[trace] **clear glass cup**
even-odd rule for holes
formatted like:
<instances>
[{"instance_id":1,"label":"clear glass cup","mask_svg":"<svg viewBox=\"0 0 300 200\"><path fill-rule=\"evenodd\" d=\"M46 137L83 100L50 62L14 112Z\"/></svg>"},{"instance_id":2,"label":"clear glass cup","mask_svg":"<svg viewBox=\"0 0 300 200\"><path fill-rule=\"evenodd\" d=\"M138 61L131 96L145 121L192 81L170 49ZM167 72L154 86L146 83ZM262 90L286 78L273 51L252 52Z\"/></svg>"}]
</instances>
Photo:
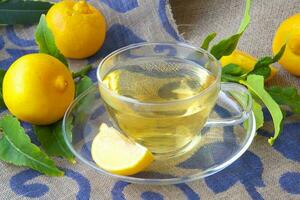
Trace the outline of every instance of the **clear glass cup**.
<instances>
[{"instance_id":1,"label":"clear glass cup","mask_svg":"<svg viewBox=\"0 0 300 200\"><path fill-rule=\"evenodd\" d=\"M115 127L119 128L127 137L148 148L158 160L164 160L182 155L192 150L201 140L201 131L204 127L223 126L232 126L240 123L248 119L252 106L252 97L246 88L239 84L231 83L221 83L221 65L213 56L206 51L184 43L150 43L146 42L127 46L112 53L102 60L97 71L97 75L100 94L105 104L106 111L108 112ZM237 103L235 115L228 118L221 118L215 119L209 117L215 105L216 101L223 96Z\"/></svg>"},{"instance_id":2,"label":"clear glass cup","mask_svg":"<svg viewBox=\"0 0 300 200\"><path fill-rule=\"evenodd\" d=\"M62 127L64 139L68 147L75 156L78 164L82 169L88 170L92 169L95 170L95 177L104 175L113 178L131 183L158 185L163 185L183 183L200 179L214 174L227 167L243 155L244 152L248 149L256 134L255 119L253 111L246 121L236 125L221 127L223 126L206 127L201 130L201 137L197 136L200 140L191 152L167 161L156 160L142 172L131 176L123 176L114 174L104 170L95 163L92 158L91 151L93 140L99 133L99 126L104 123L111 127L117 128L112 122L111 118L105 108L103 100L100 95L98 83L94 85L77 97L72 103L65 114ZM221 118L233 116L239 113L237 109L240 105L226 92L220 91L218 100L210 116L216 118ZM73 123L73 127L69 126Z\"/></svg>"}]
</instances>

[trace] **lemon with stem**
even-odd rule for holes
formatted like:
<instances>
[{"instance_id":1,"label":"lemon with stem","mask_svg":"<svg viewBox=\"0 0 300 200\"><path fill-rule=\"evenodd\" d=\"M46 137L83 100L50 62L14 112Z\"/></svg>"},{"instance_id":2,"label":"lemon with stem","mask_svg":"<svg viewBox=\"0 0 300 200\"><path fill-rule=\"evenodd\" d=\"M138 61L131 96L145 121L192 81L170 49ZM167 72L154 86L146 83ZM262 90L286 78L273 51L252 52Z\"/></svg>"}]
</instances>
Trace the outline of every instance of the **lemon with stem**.
<instances>
[{"instance_id":1,"label":"lemon with stem","mask_svg":"<svg viewBox=\"0 0 300 200\"><path fill-rule=\"evenodd\" d=\"M60 2L55 4L51 7L46 15L47 24L53 33L57 47L65 57L77 59L80 59L88 57L96 53L101 47L104 41L106 32L106 24L105 19L102 13L94 7L83 0L78 1L70 0L64 0Z\"/></svg>"},{"instance_id":2,"label":"lemon with stem","mask_svg":"<svg viewBox=\"0 0 300 200\"><path fill-rule=\"evenodd\" d=\"M9 111L19 119L36 125L45 125L53 123L57 121L63 117L64 113L74 98L75 92L75 85L71 73L65 65L57 59L49 55L40 53L36 53L32 54L28 54L16 60L7 71L3 80L3 99Z\"/></svg>"},{"instance_id":3,"label":"lemon with stem","mask_svg":"<svg viewBox=\"0 0 300 200\"><path fill-rule=\"evenodd\" d=\"M282 67L291 73L297 76L300 76L300 13L294 15L283 21L277 30L275 35L273 41L272 49L274 54L279 51L282 46L286 43L286 48L284 53L282 57L279 61L279 62L282 66Z\"/></svg>"}]
</instances>

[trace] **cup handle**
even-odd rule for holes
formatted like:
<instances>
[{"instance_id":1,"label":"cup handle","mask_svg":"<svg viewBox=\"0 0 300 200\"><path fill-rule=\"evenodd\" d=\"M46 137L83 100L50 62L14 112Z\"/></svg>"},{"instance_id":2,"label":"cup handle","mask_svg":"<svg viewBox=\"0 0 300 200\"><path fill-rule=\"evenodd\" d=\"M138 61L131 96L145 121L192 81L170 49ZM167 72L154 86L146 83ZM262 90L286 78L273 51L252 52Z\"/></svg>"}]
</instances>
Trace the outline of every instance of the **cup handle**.
<instances>
[{"instance_id":1,"label":"cup handle","mask_svg":"<svg viewBox=\"0 0 300 200\"><path fill-rule=\"evenodd\" d=\"M234 104L235 109L239 110L239 114L232 116L228 118L216 119L208 119L208 120L205 125L206 127L221 126L230 126L240 124L246 120L248 118L252 111L252 97L249 91L245 87L240 84L234 83L221 83L221 90L219 94L219 98L222 98L228 100L225 103L232 105L233 102L235 102L235 106Z\"/></svg>"}]
</instances>

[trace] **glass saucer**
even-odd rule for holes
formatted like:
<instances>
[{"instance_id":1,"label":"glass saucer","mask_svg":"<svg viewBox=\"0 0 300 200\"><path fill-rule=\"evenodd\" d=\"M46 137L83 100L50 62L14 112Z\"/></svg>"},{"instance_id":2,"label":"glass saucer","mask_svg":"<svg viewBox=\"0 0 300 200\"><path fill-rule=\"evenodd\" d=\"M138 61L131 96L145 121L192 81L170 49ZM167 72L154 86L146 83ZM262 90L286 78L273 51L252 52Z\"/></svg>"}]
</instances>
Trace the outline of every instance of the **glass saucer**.
<instances>
[{"instance_id":1,"label":"glass saucer","mask_svg":"<svg viewBox=\"0 0 300 200\"><path fill-rule=\"evenodd\" d=\"M106 175L125 181L133 183L158 185L175 184L197 180L214 174L228 166L236 160L245 152L252 142L255 135L255 119L252 112L247 121L246 129L243 124L232 126L203 128L198 138L197 145L188 153L166 162L160 161L155 161L143 172L130 176L122 176L110 173L97 166L91 157L91 144L99 129L100 124L105 123L110 126L114 126L109 116L104 107L97 85L93 85L76 99L70 106L65 115L63 121L63 128L64 138L68 146L78 160L83 162L86 166L95 169L98 173ZM221 92L222 97L218 101L211 115L215 118L220 117L225 118L238 113L236 102L231 99L225 93ZM66 123L73 120L73 127L71 132L67 133L66 128Z\"/></svg>"}]
</instances>

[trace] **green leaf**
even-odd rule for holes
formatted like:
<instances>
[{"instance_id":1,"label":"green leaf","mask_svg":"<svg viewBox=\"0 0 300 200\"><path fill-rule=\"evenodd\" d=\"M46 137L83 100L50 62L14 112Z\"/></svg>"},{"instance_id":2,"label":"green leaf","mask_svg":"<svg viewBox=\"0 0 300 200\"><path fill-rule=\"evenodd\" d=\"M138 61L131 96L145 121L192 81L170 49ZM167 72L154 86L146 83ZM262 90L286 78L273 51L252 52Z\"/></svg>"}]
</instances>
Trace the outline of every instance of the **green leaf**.
<instances>
[{"instance_id":1,"label":"green leaf","mask_svg":"<svg viewBox=\"0 0 300 200\"><path fill-rule=\"evenodd\" d=\"M262 127L264 122L264 118L262 108L260 104L252 97L252 101L253 103L252 110L254 114L256 122L256 130L257 130ZM248 95L244 94L240 94L242 93L235 91L230 92L230 93L233 97L239 101L239 103L243 105L244 106L246 106L248 103L249 102ZM248 120L244 121L244 127L247 128L248 126Z\"/></svg>"},{"instance_id":2,"label":"green leaf","mask_svg":"<svg viewBox=\"0 0 300 200\"><path fill-rule=\"evenodd\" d=\"M235 50L240 38L246 29L250 21L250 14L251 0L246 0L246 6L245 13L240 26L237 34L233 35L230 37L226 39L222 40L217 44L212 47L210 52L216 59L220 59L222 56L226 56L229 55Z\"/></svg>"},{"instance_id":3,"label":"green leaf","mask_svg":"<svg viewBox=\"0 0 300 200\"><path fill-rule=\"evenodd\" d=\"M75 120L80 121L82 121L83 118L85 118L85 114L84 113L87 107L89 107L91 103L92 102L94 97L90 95L87 95L85 98L80 100L78 104L79 106L75 108L76 112L79 113ZM76 84L76 90L75 92L77 98L80 95L93 85L93 83L91 79L87 76L85 76L79 80Z\"/></svg>"},{"instance_id":4,"label":"green leaf","mask_svg":"<svg viewBox=\"0 0 300 200\"><path fill-rule=\"evenodd\" d=\"M300 114L300 96L298 93L297 89L294 87L287 87L273 86L269 88L267 88L267 90L268 92L277 103L281 105L285 105L289 106L294 113Z\"/></svg>"},{"instance_id":5,"label":"green leaf","mask_svg":"<svg viewBox=\"0 0 300 200\"><path fill-rule=\"evenodd\" d=\"M2 88L3 79L5 75L6 71L2 69L0 69L0 109L6 108L6 106L3 99Z\"/></svg>"},{"instance_id":6,"label":"green leaf","mask_svg":"<svg viewBox=\"0 0 300 200\"><path fill-rule=\"evenodd\" d=\"M263 126L264 122L264 117L261 105L253 99L253 104L252 111L253 111L256 122L256 130L257 130ZM243 122L245 128L247 129L248 127L248 120L246 120L245 122L244 120L244 124Z\"/></svg>"},{"instance_id":7,"label":"green leaf","mask_svg":"<svg viewBox=\"0 0 300 200\"><path fill-rule=\"evenodd\" d=\"M264 77L265 79L269 77L271 73L271 67L270 69L269 65L265 66L263 66L258 68L254 68L251 72L248 73L250 74L254 74L259 75ZM269 60L267 59L269 58L265 57L265 61Z\"/></svg>"},{"instance_id":8,"label":"green leaf","mask_svg":"<svg viewBox=\"0 0 300 200\"><path fill-rule=\"evenodd\" d=\"M86 118L86 112L87 108L92 104L90 103L94 100L94 96L92 95L88 95L86 96L78 102L78 107L77 105L74 109L74 112L77 113L76 118L74 118L74 124L76 124L84 122ZM89 77L85 76L79 80L76 84L76 97L80 96L80 95L93 85L93 83L91 79Z\"/></svg>"},{"instance_id":9,"label":"green leaf","mask_svg":"<svg viewBox=\"0 0 300 200\"><path fill-rule=\"evenodd\" d=\"M239 76L243 75L245 73L243 69L239 66L235 64L229 64L225 66L222 69L222 73L224 74L228 74L232 75Z\"/></svg>"},{"instance_id":10,"label":"green leaf","mask_svg":"<svg viewBox=\"0 0 300 200\"><path fill-rule=\"evenodd\" d=\"M269 76L271 72L270 64L272 64L279 61L279 60L282 56L285 50L286 45L283 45L280 50L273 58L271 57L264 57L259 59L255 65L253 69L249 74L254 74L264 76L264 78L270 77Z\"/></svg>"},{"instance_id":11,"label":"green leaf","mask_svg":"<svg viewBox=\"0 0 300 200\"><path fill-rule=\"evenodd\" d=\"M273 63L278 62L280 60L284 53L285 52L286 44L284 44L279 51L273 58Z\"/></svg>"},{"instance_id":12,"label":"green leaf","mask_svg":"<svg viewBox=\"0 0 300 200\"><path fill-rule=\"evenodd\" d=\"M34 133L35 133L42 146L46 153L50 156L56 156L65 158L72 163L75 163L74 155L72 153L69 149L64 139L63 134L62 125L62 121L59 121L54 124L46 126L36 126L38 125L33 126ZM67 130L70 131L72 130L72 122L70 121L68 122L67 123Z\"/></svg>"},{"instance_id":13,"label":"green leaf","mask_svg":"<svg viewBox=\"0 0 300 200\"><path fill-rule=\"evenodd\" d=\"M241 33L245 31L250 22L251 18L250 14L251 4L251 0L246 0L246 6L244 15L239 28L238 31L238 33Z\"/></svg>"},{"instance_id":14,"label":"green leaf","mask_svg":"<svg viewBox=\"0 0 300 200\"><path fill-rule=\"evenodd\" d=\"M209 45L212 40L216 37L217 33L216 32L212 32L214 33L211 33L207 36L206 37L202 43L201 48L207 50L209 49Z\"/></svg>"},{"instance_id":15,"label":"green leaf","mask_svg":"<svg viewBox=\"0 0 300 200\"><path fill-rule=\"evenodd\" d=\"M80 71L76 72L75 71L72 75L74 79L76 78L85 76L92 68L92 65L89 64L89 65L84 66Z\"/></svg>"},{"instance_id":16,"label":"green leaf","mask_svg":"<svg viewBox=\"0 0 300 200\"><path fill-rule=\"evenodd\" d=\"M257 130L263 126L264 122L264 115L262 110L262 106L254 99L253 100L253 106L252 110L254 114L256 122L256 130Z\"/></svg>"},{"instance_id":17,"label":"green leaf","mask_svg":"<svg viewBox=\"0 0 300 200\"><path fill-rule=\"evenodd\" d=\"M55 43L55 40L52 31L48 28L47 23L45 17L45 15L41 15L39 23L36 29L35 35L35 39L39 47L40 54L41 53L43 53L48 54L56 58L66 65L67 67L68 65L67 61L65 58L60 52L57 47Z\"/></svg>"},{"instance_id":18,"label":"green leaf","mask_svg":"<svg viewBox=\"0 0 300 200\"><path fill-rule=\"evenodd\" d=\"M0 121L0 126L3 136L0 140L0 160L16 165L21 166L25 166L31 168L49 176L63 176L64 172L58 169L53 161L35 145L31 143L30 139L21 126L18 120L14 117L10 115L5 115Z\"/></svg>"},{"instance_id":19,"label":"green leaf","mask_svg":"<svg viewBox=\"0 0 300 200\"><path fill-rule=\"evenodd\" d=\"M212 47L210 52L215 58L219 60L220 58L224 56L229 55L235 50L239 40L242 34L236 34L228 38L221 41L217 44Z\"/></svg>"},{"instance_id":20,"label":"green leaf","mask_svg":"<svg viewBox=\"0 0 300 200\"><path fill-rule=\"evenodd\" d=\"M79 79L81 80L77 82L76 87L76 97L77 97L81 94L91 86L93 85L93 83L91 79L87 76L83 76L83 78Z\"/></svg>"},{"instance_id":21,"label":"green leaf","mask_svg":"<svg viewBox=\"0 0 300 200\"><path fill-rule=\"evenodd\" d=\"M240 76L234 76L229 74L225 74L223 75L222 73L221 81L224 82L237 82L237 83L241 80L242 80Z\"/></svg>"},{"instance_id":22,"label":"green leaf","mask_svg":"<svg viewBox=\"0 0 300 200\"><path fill-rule=\"evenodd\" d=\"M270 138L269 138L268 142L272 145L278 137L281 132L283 117L284 119L283 114L279 106L264 88L264 80L263 76L255 75L249 75L246 81L239 81L243 84L247 86L249 90L255 94L265 105L269 111L272 117L274 126L274 136Z\"/></svg>"},{"instance_id":23,"label":"green leaf","mask_svg":"<svg viewBox=\"0 0 300 200\"><path fill-rule=\"evenodd\" d=\"M40 16L48 11L48 10L53 4L49 2L45 1L21 0L4 0L0 1L0 24L8 24L12 25L17 24L26 24L24 25L33 24L37 22L38 22Z\"/></svg>"},{"instance_id":24,"label":"green leaf","mask_svg":"<svg viewBox=\"0 0 300 200\"><path fill-rule=\"evenodd\" d=\"M225 81L234 82L239 82L239 81L244 79L244 76L246 73L241 67L235 64L228 64L222 68L222 71L221 80L225 82Z\"/></svg>"}]
</instances>

